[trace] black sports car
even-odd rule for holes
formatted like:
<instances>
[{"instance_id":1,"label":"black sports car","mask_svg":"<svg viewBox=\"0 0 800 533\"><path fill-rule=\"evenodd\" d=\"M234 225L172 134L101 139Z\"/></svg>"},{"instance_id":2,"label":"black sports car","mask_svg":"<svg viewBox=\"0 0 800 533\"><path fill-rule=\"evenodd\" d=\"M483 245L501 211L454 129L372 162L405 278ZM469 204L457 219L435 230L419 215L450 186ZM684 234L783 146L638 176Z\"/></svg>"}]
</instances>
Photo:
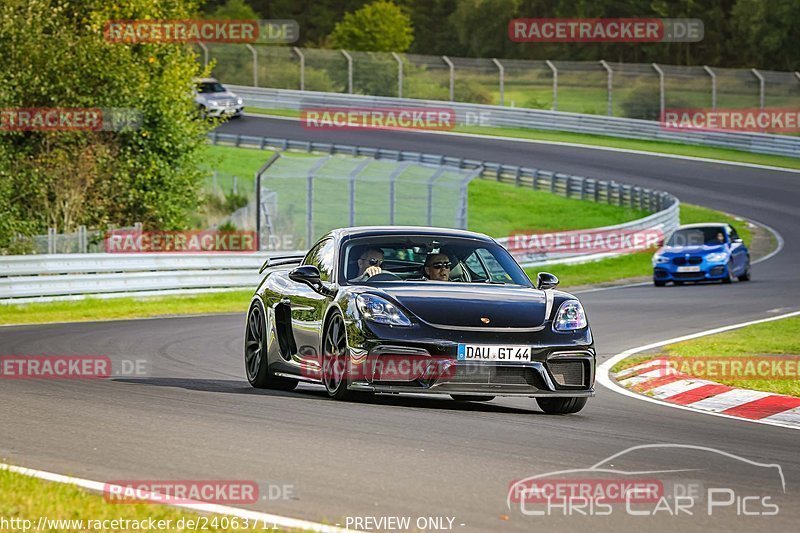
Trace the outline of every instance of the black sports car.
<instances>
[{"instance_id":1,"label":"black sports car","mask_svg":"<svg viewBox=\"0 0 800 533\"><path fill-rule=\"evenodd\" d=\"M507 250L486 235L450 229L393 226L345 228L329 232L304 255L269 259L261 269L268 272L253 296L247 318L244 355L247 378L254 387L290 390L300 381L323 384L331 398L344 399L360 393L444 393L459 401L488 401L497 396L532 396L547 413L575 413L594 395L595 353L592 335L582 306L574 296L554 289L559 280L550 273L539 273L535 287Z\"/></svg>"}]
</instances>

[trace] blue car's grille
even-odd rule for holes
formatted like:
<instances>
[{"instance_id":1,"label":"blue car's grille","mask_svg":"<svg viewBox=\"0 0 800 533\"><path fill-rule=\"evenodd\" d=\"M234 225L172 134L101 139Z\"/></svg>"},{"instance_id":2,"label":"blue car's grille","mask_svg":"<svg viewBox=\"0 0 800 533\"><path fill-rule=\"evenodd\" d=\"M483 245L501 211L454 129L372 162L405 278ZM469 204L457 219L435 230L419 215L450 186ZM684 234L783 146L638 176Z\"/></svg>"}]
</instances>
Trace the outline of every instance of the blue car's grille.
<instances>
[{"instance_id":1,"label":"blue car's grille","mask_svg":"<svg viewBox=\"0 0 800 533\"><path fill-rule=\"evenodd\" d=\"M698 265L702 263L702 257L698 256L691 256L687 258L685 257L676 257L672 259L672 263L677 266L692 265Z\"/></svg>"}]
</instances>

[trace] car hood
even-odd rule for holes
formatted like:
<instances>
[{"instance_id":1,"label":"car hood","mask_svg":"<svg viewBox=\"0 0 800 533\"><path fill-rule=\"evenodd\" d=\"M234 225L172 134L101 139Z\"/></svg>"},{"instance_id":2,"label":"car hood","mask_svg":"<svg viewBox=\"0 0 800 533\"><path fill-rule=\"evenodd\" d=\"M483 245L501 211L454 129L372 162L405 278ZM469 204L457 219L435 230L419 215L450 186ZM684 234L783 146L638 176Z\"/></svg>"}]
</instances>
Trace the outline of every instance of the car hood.
<instances>
[{"instance_id":1,"label":"car hood","mask_svg":"<svg viewBox=\"0 0 800 533\"><path fill-rule=\"evenodd\" d=\"M676 247L666 246L659 252L661 255L676 256L688 254L697 254L702 255L721 252L727 252L727 246L724 244L720 245L708 245L686 246L674 246Z\"/></svg>"},{"instance_id":2,"label":"car hood","mask_svg":"<svg viewBox=\"0 0 800 533\"><path fill-rule=\"evenodd\" d=\"M205 101L228 100L238 98L235 94L229 91L214 93L197 93L197 98Z\"/></svg>"},{"instance_id":3,"label":"car hood","mask_svg":"<svg viewBox=\"0 0 800 533\"><path fill-rule=\"evenodd\" d=\"M439 325L469 327L516 328L530 328L542 325L545 321L546 299L544 292L530 287L510 285L454 284L431 282L393 287L381 287L382 292L394 299L416 316L426 322ZM481 319L489 319L488 323Z\"/></svg>"}]
</instances>

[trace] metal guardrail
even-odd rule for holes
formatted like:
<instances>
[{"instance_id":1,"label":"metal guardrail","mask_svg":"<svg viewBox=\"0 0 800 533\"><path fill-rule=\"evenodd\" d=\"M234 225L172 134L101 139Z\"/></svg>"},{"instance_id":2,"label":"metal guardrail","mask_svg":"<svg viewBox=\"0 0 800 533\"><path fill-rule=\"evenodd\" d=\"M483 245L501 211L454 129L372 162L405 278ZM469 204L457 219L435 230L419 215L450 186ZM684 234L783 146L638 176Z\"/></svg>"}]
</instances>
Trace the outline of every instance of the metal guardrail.
<instances>
[{"instance_id":1,"label":"metal guardrail","mask_svg":"<svg viewBox=\"0 0 800 533\"><path fill-rule=\"evenodd\" d=\"M800 158L800 137L744 132L684 131L673 131L664 129L659 122L654 121L523 108L512 108L500 106L402 98L248 87L231 85L230 88L245 100L245 105L251 107L299 110L306 107L375 107L387 109L402 107L406 108L445 107L452 108L460 125L480 119L481 125L583 133L634 139L664 141L725 148L758 153Z\"/></svg>"},{"instance_id":2,"label":"metal guardrail","mask_svg":"<svg viewBox=\"0 0 800 533\"><path fill-rule=\"evenodd\" d=\"M82 298L86 296L106 297L203 292L256 287L260 280L259 269L267 257L302 252L302 250L269 252L197 254L193 253L126 254L70 254L7 256L0 258L0 304ZM606 180L598 180L551 171L439 155L282 139L212 133L209 139L215 144L323 152L409 161L478 170L482 178L529 188L548 191L565 197L638 208L654 213L641 219L603 229L658 229L667 234L679 224L679 200L668 193ZM613 255L605 253L575 257L571 254L551 254L546 257L519 257L524 265L538 265L544 262L570 262L591 260Z\"/></svg>"}]
</instances>

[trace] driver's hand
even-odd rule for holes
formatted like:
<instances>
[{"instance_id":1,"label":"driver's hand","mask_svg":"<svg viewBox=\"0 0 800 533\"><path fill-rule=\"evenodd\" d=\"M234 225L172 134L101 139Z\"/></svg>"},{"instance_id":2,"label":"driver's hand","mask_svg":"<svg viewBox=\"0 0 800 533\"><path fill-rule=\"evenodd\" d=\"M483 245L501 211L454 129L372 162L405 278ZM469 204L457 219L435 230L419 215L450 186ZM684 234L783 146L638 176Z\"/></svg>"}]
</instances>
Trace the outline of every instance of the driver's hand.
<instances>
[{"instance_id":1,"label":"driver's hand","mask_svg":"<svg viewBox=\"0 0 800 533\"><path fill-rule=\"evenodd\" d=\"M370 277L371 277L382 272L382 269L378 266L371 266L366 269L365 274L367 274L369 278Z\"/></svg>"}]
</instances>

